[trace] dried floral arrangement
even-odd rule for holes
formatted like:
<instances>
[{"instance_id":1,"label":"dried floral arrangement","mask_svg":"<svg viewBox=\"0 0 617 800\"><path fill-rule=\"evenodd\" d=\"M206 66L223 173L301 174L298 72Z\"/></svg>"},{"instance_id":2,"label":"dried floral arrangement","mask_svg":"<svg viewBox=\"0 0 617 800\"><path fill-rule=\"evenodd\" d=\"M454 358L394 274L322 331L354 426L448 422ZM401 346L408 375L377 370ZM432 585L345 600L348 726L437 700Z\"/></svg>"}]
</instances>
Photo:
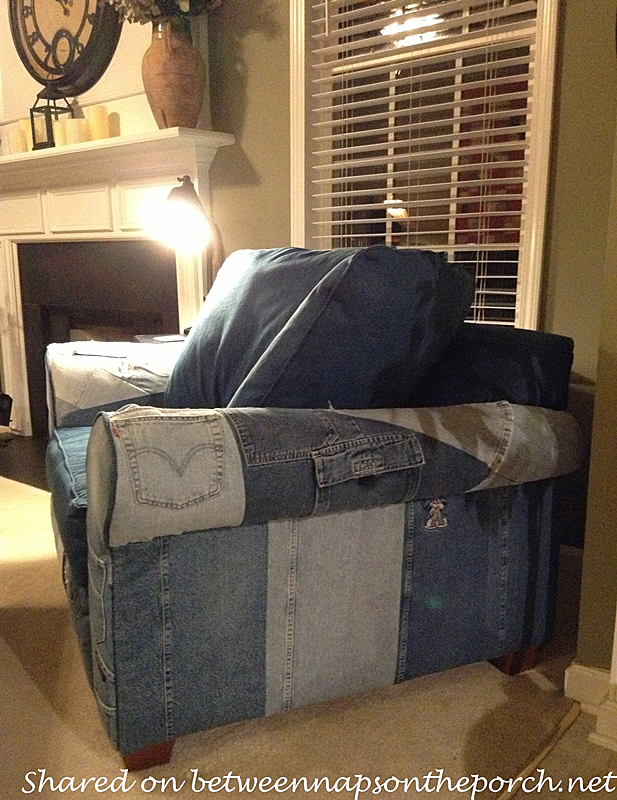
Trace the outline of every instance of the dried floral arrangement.
<instances>
[{"instance_id":1,"label":"dried floral arrangement","mask_svg":"<svg viewBox=\"0 0 617 800\"><path fill-rule=\"evenodd\" d=\"M129 22L137 22L141 24L152 22L165 17L190 16L195 16L219 6L223 0L105 0L118 10L123 18Z\"/></svg>"}]
</instances>

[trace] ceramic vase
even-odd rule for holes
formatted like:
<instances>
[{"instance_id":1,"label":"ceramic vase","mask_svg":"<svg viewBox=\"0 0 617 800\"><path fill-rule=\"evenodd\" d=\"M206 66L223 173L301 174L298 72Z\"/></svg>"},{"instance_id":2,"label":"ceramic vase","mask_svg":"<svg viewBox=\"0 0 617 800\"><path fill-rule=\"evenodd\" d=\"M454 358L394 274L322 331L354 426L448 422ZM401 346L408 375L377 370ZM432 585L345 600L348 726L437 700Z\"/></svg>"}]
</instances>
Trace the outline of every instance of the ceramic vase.
<instances>
[{"instance_id":1,"label":"ceramic vase","mask_svg":"<svg viewBox=\"0 0 617 800\"><path fill-rule=\"evenodd\" d=\"M155 120L159 128L180 127L195 128L199 117L206 84L206 68L202 57L192 43L189 20L184 17L168 17L153 23L153 33L152 42L144 54L142 64L142 78L146 95Z\"/></svg>"}]
</instances>

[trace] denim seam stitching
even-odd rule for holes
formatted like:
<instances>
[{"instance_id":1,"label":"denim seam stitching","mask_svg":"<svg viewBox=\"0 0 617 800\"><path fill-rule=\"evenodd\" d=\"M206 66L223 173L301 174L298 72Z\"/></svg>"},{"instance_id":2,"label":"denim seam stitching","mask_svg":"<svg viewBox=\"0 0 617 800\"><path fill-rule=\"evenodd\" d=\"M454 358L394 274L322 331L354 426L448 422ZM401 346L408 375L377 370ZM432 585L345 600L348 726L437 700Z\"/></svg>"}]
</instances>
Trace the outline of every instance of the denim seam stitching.
<instances>
[{"instance_id":1,"label":"denim seam stitching","mask_svg":"<svg viewBox=\"0 0 617 800\"><path fill-rule=\"evenodd\" d=\"M171 645L172 635L170 615L171 604L169 580L169 541L162 537L159 541L159 556L161 603L162 631L162 662L164 685L164 711L166 740L174 739L173 698L172 675L172 662Z\"/></svg>"},{"instance_id":2,"label":"denim seam stitching","mask_svg":"<svg viewBox=\"0 0 617 800\"><path fill-rule=\"evenodd\" d=\"M297 519L290 519L289 524L289 554L287 588L287 600L285 630L285 654L283 686L282 710L291 710L293 703L293 689L296 623L297 576L298 560L299 530L299 523Z\"/></svg>"},{"instance_id":3,"label":"denim seam stitching","mask_svg":"<svg viewBox=\"0 0 617 800\"><path fill-rule=\"evenodd\" d=\"M500 552L500 608L498 638L498 647L501 654L505 653L508 591L508 556L509 530L508 499L509 495L505 490L500 493L500 505L498 517L499 521L501 547Z\"/></svg>"},{"instance_id":4,"label":"denim seam stitching","mask_svg":"<svg viewBox=\"0 0 617 800\"><path fill-rule=\"evenodd\" d=\"M334 297L338 291L340 286L346 278L354 260L355 253L349 260L335 284L332 287L325 298L321 302L321 306L314 314L313 319L305 327L300 338L293 347L293 351L288 356L277 372L270 384L263 392L260 401L263 406L267 405L266 400L284 377L293 360L297 355L300 349L305 343L307 338L322 317L330 307Z\"/></svg>"},{"instance_id":5,"label":"denim seam stitching","mask_svg":"<svg viewBox=\"0 0 617 800\"><path fill-rule=\"evenodd\" d=\"M72 502L74 503L76 508L82 509L87 507L87 504L80 498L76 489L76 485L73 473L65 446L61 438L58 435L55 439L62 456L64 469L69 477L70 490Z\"/></svg>"},{"instance_id":6,"label":"denim seam stitching","mask_svg":"<svg viewBox=\"0 0 617 800\"><path fill-rule=\"evenodd\" d=\"M503 414L503 427L499 443L489 467L492 473L497 473L504 461L511 442L514 428L514 415L510 403L506 401L498 401Z\"/></svg>"},{"instance_id":7,"label":"denim seam stitching","mask_svg":"<svg viewBox=\"0 0 617 800\"><path fill-rule=\"evenodd\" d=\"M110 706L103 702L99 695L98 691L94 687L93 692L96 701L98 706L110 717L115 717L117 709L117 706Z\"/></svg>"},{"instance_id":8,"label":"denim seam stitching","mask_svg":"<svg viewBox=\"0 0 617 800\"><path fill-rule=\"evenodd\" d=\"M89 553L96 565L102 571L102 579L100 592L97 587L92 574L93 570L89 569L88 572L89 585L96 596L98 608L100 615L101 629L100 638L95 638L96 644L100 644L106 640L107 636L107 617L105 605L105 590L107 583L108 572L106 562L96 554L92 548L89 548Z\"/></svg>"},{"instance_id":9,"label":"denim seam stitching","mask_svg":"<svg viewBox=\"0 0 617 800\"><path fill-rule=\"evenodd\" d=\"M402 571L401 604L398 654L395 683L404 681L407 664L407 653L409 641L409 625L411 613L412 581L413 556L414 544L415 507L413 502L408 502L405 507L404 538L402 565Z\"/></svg>"}]
</instances>

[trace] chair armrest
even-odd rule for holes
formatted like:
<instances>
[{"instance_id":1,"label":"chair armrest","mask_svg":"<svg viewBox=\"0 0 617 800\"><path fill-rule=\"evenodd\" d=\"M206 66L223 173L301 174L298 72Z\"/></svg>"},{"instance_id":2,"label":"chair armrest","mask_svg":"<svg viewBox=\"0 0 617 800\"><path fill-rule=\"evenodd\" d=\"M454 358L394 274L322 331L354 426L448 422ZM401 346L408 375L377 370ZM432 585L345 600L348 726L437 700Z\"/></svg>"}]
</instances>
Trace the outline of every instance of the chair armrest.
<instances>
[{"instance_id":1,"label":"chair armrest","mask_svg":"<svg viewBox=\"0 0 617 800\"><path fill-rule=\"evenodd\" d=\"M158 405L157 400L151 398L164 392L173 366L185 342L147 343L125 342L70 342L49 344L46 351L46 374L50 432L56 427L71 427L91 424L98 410L112 410L131 400L138 403L146 401L151 405Z\"/></svg>"},{"instance_id":2,"label":"chair armrest","mask_svg":"<svg viewBox=\"0 0 617 800\"><path fill-rule=\"evenodd\" d=\"M380 507L550 478L576 468L580 459L577 423L565 412L513 406L505 402L443 409L350 411L286 409L160 409L131 406L97 418L90 436L87 459L89 537L92 525L98 529L98 547L119 547L125 544L193 531L265 523L273 520Z\"/></svg>"}]
</instances>

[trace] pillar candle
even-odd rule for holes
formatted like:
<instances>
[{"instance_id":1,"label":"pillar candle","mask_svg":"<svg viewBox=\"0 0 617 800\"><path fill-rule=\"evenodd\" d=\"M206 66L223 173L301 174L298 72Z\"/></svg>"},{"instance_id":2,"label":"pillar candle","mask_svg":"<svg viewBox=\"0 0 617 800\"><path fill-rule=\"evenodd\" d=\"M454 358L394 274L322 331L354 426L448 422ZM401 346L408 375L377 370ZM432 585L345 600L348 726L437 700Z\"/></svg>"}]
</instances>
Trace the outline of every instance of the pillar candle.
<instances>
[{"instance_id":1,"label":"pillar candle","mask_svg":"<svg viewBox=\"0 0 617 800\"><path fill-rule=\"evenodd\" d=\"M110 137L115 137L121 135L120 116L118 112L111 112L108 117L109 125L109 133Z\"/></svg>"},{"instance_id":2,"label":"pillar candle","mask_svg":"<svg viewBox=\"0 0 617 800\"><path fill-rule=\"evenodd\" d=\"M47 140L46 122L43 116L36 116L34 120L35 137L37 142L41 143Z\"/></svg>"},{"instance_id":3,"label":"pillar candle","mask_svg":"<svg viewBox=\"0 0 617 800\"><path fill-rule=\"evenodd\" d=\"M67 144L66 123L67 119L61 116L58 119L53 121L53 127L54 141L56 146L62 146Z\"/></svg>"},{"instance_id":4,"label":"pillar candle","mask_svg":"<svg viewBox=\"0 0 617 800\"><path fill-rule=\"evenodd\" d=\"M33 147L31 122L29 118L27 119L22 119L18 121L18 125L20 130L23 134L25 138L26 144L26 151L31 151Z\"/></svg>"},{"instance_id":5,"label":"pillar candle","mask_svg":"<svg viewBox=\"0 0 617 800\"><path fill-rule=\"evenodd\" d=\"M8 129L8 152L11 154L15 154L27 151L27 143L25 133L20 128L18 124L13 124Z\"/></svg>"},{"instance_id":6,"label":"pillar candle","mask_svg":"<svg viewBox=\"0 0 617 800\"><path fill-rule=\"evenodd\" d=\"M109 138L110 134L109 117L106 106L98 105L88 107L84 111L88 126L90 140Z\"/></svg>"},{"instance_id":7,"label":"pillar candle","mask_svg":"<svg viewBox=\"0 0 617 800\"><path fill-rule=\"evenodd\" d=\"M88 140L88 133L86 121L84 118L67 118L65 121L66 144L74 144L84 142Z\"/></svg>"}]
</instances>

